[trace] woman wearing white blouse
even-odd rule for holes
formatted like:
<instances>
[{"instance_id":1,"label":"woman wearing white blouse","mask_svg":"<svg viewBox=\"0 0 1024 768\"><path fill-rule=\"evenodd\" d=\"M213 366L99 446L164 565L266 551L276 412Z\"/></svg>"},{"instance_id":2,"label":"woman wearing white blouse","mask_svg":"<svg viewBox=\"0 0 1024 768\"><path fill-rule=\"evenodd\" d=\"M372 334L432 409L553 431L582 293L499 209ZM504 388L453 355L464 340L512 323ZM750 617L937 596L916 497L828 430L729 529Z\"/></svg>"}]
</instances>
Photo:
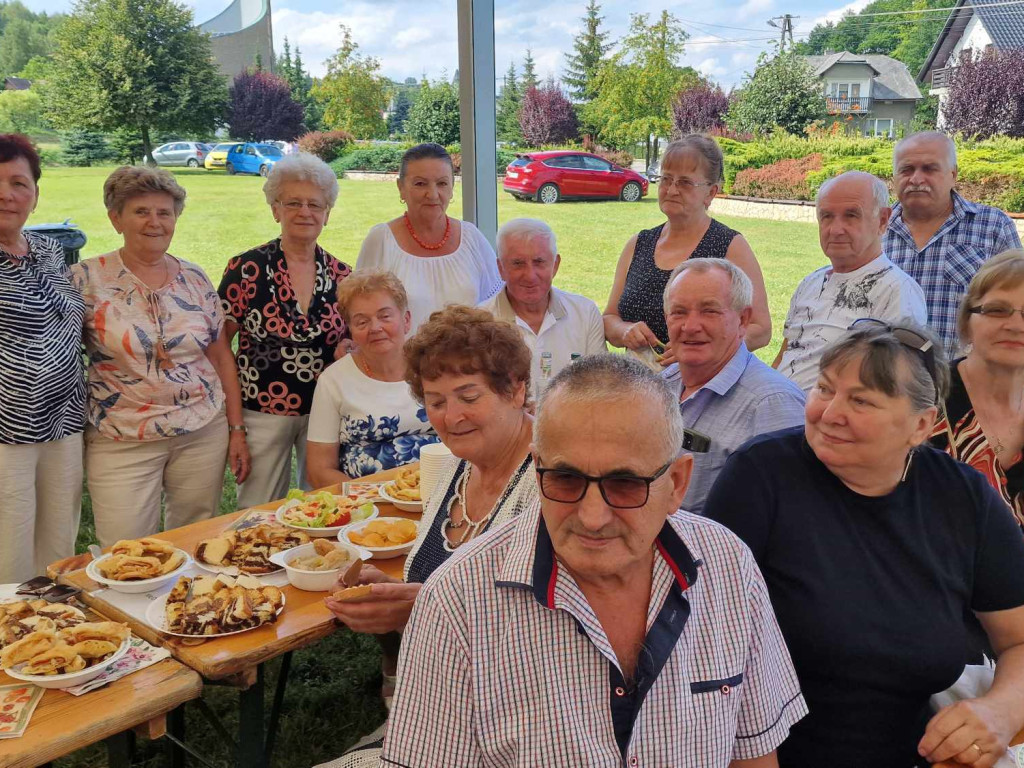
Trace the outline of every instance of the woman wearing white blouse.
<instances>
[{"instance_id":1,"label":"woman wearing white blouse","mask_svg":"<svg viewBox=\"0 0 1024 768\"><path fill-rule=\"evenodd\" d=\"M425 143L410 148L403 156L397 184L401 198L408 210L400 217L373 227L363 242L356 266L358 270L379 270L392 272L402 281L408 293L413 333L434 312L450 304L475 305L496 293L501 286L494 249L473 224L448 216L446 212L453 195L454 173L450 154L439 144Z\"/></svg>"}]
</instances>

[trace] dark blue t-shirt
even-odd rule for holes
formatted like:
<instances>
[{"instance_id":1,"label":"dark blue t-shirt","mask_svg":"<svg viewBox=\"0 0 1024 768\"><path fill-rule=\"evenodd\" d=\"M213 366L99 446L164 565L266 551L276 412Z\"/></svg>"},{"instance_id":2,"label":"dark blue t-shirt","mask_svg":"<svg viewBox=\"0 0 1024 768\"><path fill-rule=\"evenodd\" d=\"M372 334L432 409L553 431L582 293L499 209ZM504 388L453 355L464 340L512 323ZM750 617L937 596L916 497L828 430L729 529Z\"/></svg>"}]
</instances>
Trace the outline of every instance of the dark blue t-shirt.
<instances>
[{"instance_id":1,"label":"dark blue t-shirt","mask_svg":"<svg viewBox=\"0 0 1024 768\"><path fill-rule=\"evenodd\" d=\"M950 686L962 672L970 646L964 611L998 611L1024 605L1024 543L1010 511L980 473L927 446L917 450L906 480L885 497L865 497L849 489L819 461L806 441L802 427L753 438L730 457L709 495L704 515L729 527L749 545L762 571L810 710L778 750L781 768L911 768L919 758L915 749L930 716L929 696Z\"/></svg>"}]
</instances>

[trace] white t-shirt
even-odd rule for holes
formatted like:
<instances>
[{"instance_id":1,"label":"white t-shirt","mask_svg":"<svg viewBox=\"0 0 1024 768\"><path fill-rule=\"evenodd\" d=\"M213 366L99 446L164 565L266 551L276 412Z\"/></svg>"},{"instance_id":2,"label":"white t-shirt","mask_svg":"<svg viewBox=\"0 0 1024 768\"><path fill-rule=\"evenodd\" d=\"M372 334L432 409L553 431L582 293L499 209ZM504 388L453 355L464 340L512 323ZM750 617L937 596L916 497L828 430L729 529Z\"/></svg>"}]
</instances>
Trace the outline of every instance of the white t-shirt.
<instances>
[{"instance_id":1,"label":"white t-shirt","mask_svg":"<svg viewBox=\"0 0 1024 768\"><path fill-rule=\"evenodd\" d=\"M842 336L854 321L863 318L873 318L892 323L907 319L921 325L927 325L927 310L923 291L916 281L882 254L859 269L846 273L835 273L831 266L822 267L803 279L793 295L784 328L784 335L787 345L778 370L807 392L817 382L819 360L826 347Z\"/></svg>"},{"instance_id":2,"label":"white t-shirt","mask_svg":"<svg viewBox=\"0 0 1024 768\"><path fill-rule=\"evenodd\" d=\"M351 354L327 367L317 380L308 426L307 440L320 443L339 443L339 469L353 478L417 461L422 445L439 441L429 422L424 409L415 401L406 382L384 382L370 378L361 371Z\"/></svg>"},{"instance_id":3,"label":"white t-shirt","mask_svg":"<svg viewBox=\"0 0 1024 768\"><path fill-rule=\"evenodd\" d=\"M461 221L461 245L449 255L426 257L415 256L401 249L387 223L378 224L370 230L362 245L356 266L357 271L368 270L387 270L393 272L402 282L407 292L412 319L412 333L429 318L430 314L450 304L473 306L495 294L503 284L497 269L495 252L481 232L471 222Z\"/></svg>"},{"instance_id":4,"label":"white t-shirt","mask_svg":"<svg viewBox=\"0 0 1024 768\"><path fill-rule=\"evenodd\" d=\"M547 311L539 333L535 333L529 325L515 314L504 288L478 306L489 311L498 319L513 323L520 329L522 337L532 353L533 362L531 375L533 396L537 398L543 390L545 381L555 375L571 361L573 354L587 355L606 351L602 314L596 304L588 298L578 295L564 292L552 287ZM546 377L541 365L543 353L551 353L551 366Z\"/></svg>"}]
</instances>

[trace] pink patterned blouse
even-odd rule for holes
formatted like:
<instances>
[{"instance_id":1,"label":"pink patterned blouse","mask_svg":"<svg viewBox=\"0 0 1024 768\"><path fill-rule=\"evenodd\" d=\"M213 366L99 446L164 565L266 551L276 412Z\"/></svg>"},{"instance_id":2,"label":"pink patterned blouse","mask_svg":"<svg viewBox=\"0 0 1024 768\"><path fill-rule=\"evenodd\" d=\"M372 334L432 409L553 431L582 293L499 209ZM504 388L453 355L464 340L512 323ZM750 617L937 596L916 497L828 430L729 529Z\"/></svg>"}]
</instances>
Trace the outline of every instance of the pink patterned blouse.
<instances>
[{"instance_id":1,"label":"pink patterned blouse","mask_svg":"<svg viewBox=\"0 0 1024 768\"><path fill-rule=\"evenodd\" d=\"M83 295L86 307L84 341L88 355L88 421L106 438L129 441L152 441L190 433L208 424L224 406L225 397L218 374L204 353L220 334L224 320L217 292L203 271L194 264L178 259L179 272L169 283L154 292L125 267L117 250L76 264L71 269L72 282Z\"/></svg>"}]
</instances>

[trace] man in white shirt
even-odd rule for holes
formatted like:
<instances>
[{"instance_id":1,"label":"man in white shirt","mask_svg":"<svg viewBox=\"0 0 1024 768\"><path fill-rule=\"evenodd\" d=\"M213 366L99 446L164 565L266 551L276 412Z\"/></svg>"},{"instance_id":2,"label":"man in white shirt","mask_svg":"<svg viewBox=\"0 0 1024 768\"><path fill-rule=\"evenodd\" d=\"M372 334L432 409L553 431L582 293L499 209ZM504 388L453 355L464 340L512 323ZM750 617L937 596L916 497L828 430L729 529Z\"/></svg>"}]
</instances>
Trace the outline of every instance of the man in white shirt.
<instances>
[{"instance_id":1,"label":"man in white shirt","mask_svg":"<svg viewBox=\"0 0 1024 768\"><path fill-rule=\"evenodd\" d=\"M533 356L533 394L536 398L543 390L546 382L572 361L574 355L587 355L606 351L601 311L591 299L554 288L552 283L560 264L555 234L545 222L534 219L520 218L505 223L497 233L497 261L499 273L506 284L499 292L478 306L489 311L497 318L517 325Z\"/></svg>"},{"instance_id":2,"label":"man in white shirt","mask_svg":"<svg viewBox=\"0 0 1024 768\"><path fill-rule=\"evenodd\" d=\"M773 365L806 392L817 382L819 360L824 349L841 336L855 320L873 318L893 323L906 319L926 326L928 317L924 295L920 286L882 252L882 241L891 213L888 188L882 180L866 172L850 171L825 182L817 192L816 203L820 245L831 263L813 272L802 281L793 295L784 328L783 344Z\"/></svg>"}]
</instances>

